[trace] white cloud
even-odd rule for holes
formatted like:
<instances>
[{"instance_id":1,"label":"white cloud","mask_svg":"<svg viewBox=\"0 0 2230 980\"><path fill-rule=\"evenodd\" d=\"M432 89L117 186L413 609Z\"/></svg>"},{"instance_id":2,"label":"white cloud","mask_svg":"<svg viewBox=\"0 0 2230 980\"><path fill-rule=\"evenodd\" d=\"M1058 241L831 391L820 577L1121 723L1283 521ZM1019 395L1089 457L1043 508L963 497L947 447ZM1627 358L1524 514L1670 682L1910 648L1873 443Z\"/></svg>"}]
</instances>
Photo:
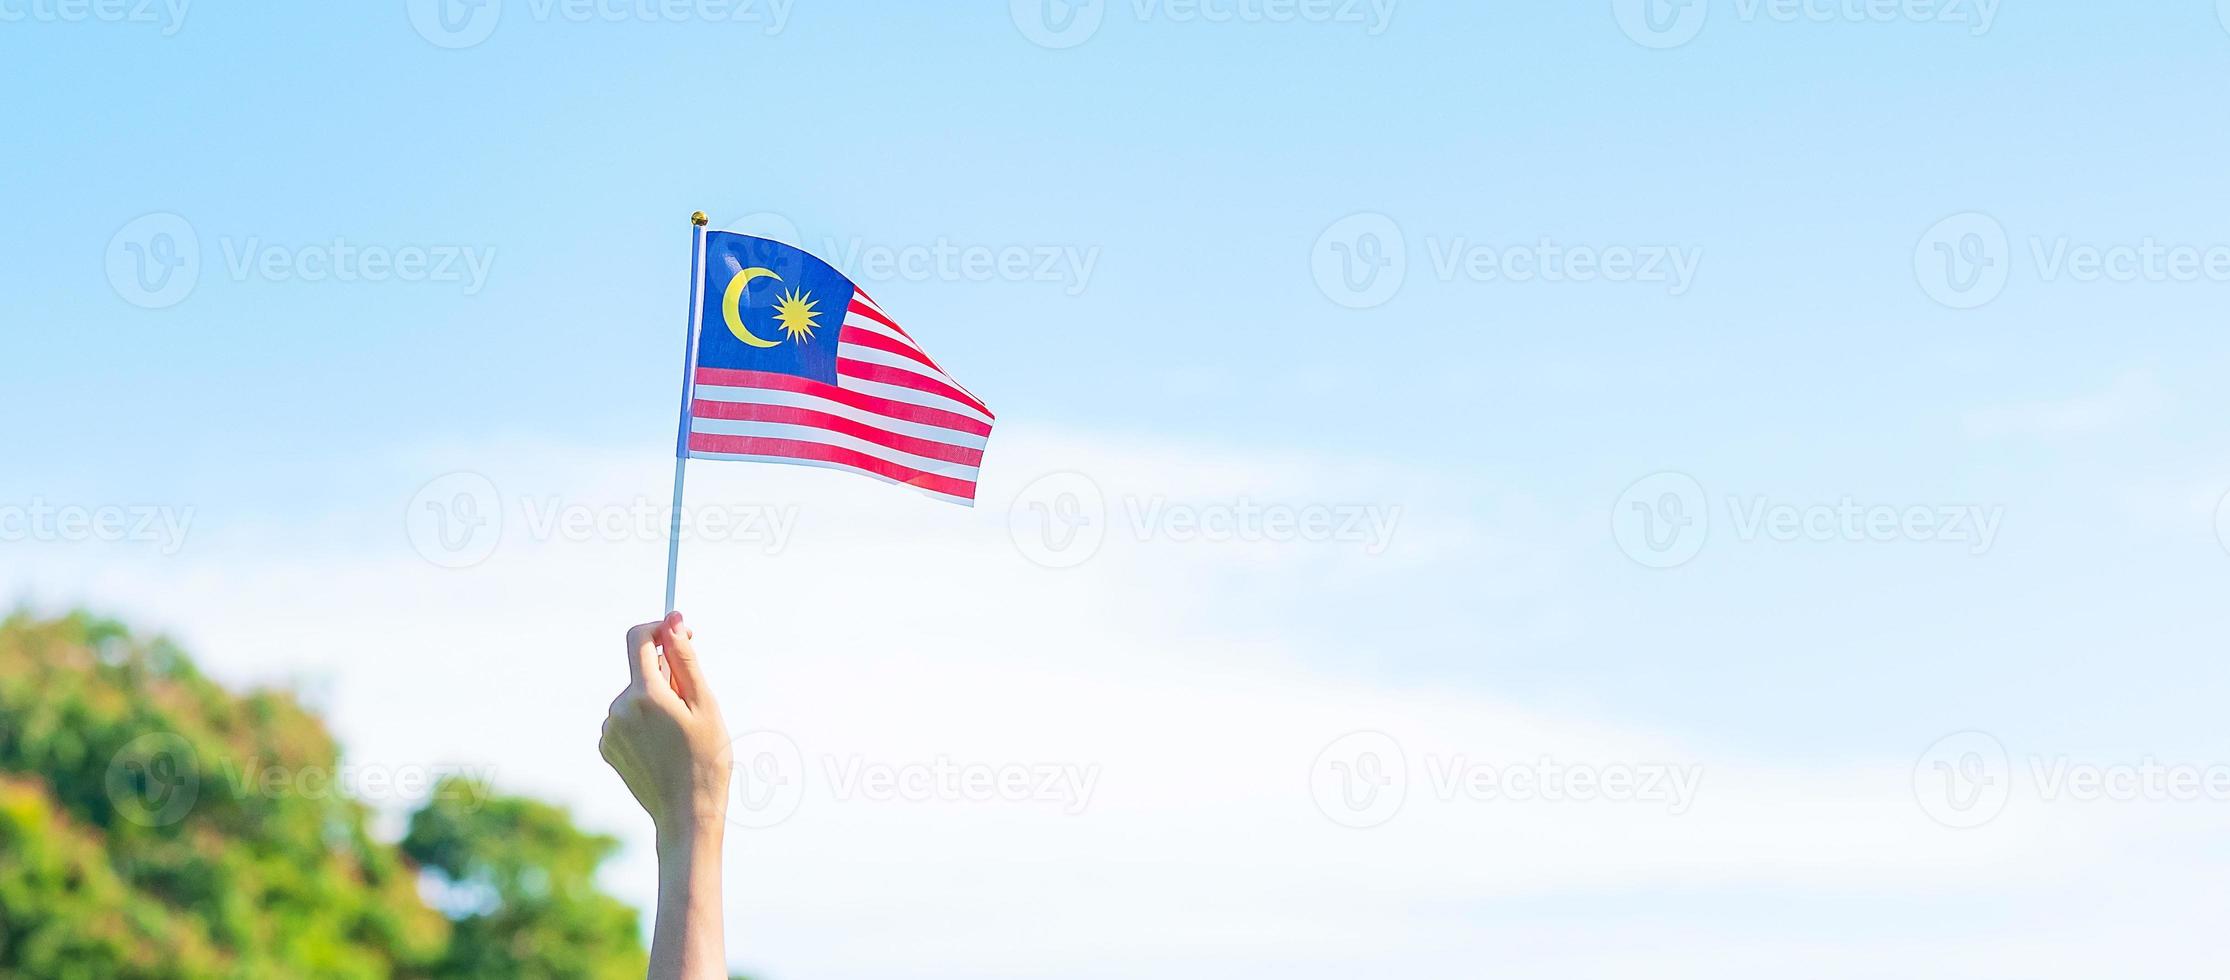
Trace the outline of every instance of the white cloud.
<instances>
[{"instance_id":1,"label":"white cloud","mask_svg":"<svg viewBox=\"0 0 2230 980\"><path fill-rule=\"evenodd\" d=\"M1607 718L1541 712L1482 691L1424 689L1386 681L1358 650L1352 669L1297 654L1333 624L1369 628L1374 609L1339 599L1343 583L1490 581L1503 596L1554 595L1569 566L1520 534L1480 527L1484 515L1541 514L1536 503L1381 464L1024 431L1001 435L983 506L971 512L841 474L777 467L696 466L690 501L744 501L802 508L786 550L708 545L684 550L681 604L698 630L734 732L778 731L802 752L800 805L775 827L730 834L728 906L735 962L773 976L1061 975L1336 976L1366 968L1415 975L1472 975L1484 966L1569 976L1746 975L1909 973L1916 948L1991 975L1989 934L1944 939L1881 908L1868 942L1840 939L1834 895L1919 902L2052 891L2108 868L2127 808L2019 807L1977 831L1933 825L1912 799L1910 760L1890 757L1807 771ZM44 549L0 569L50 602L80 600L178 630L219 676L235 680L309 677L356 762L492 765L499 788L558 798L632 845L609 879L627 897L647 905L653 881L646 825L593 748L604 705L625 679L621 631L656 614L663 539L529 540L516 521L516 500L553 498L595 507L664 500L665 460L538 447L419 460L334 506L315 546L275 526L212 530L179 556ZM1043 472L1086 472L1109 500L1403 505L1391 546L1373 556L1351 541L1181 541L1112 523L1101 552L1072 569L1041 568L1012 540L1007 504ZM1438 795L1434 768L1464 763L1701 767L1700 791L1682 812L1659 802L1517 802ZM1032 800L842 798L829 767L962 764L1089 769L1096 780L1081 808ZM404 505L423 483L468 458L506 497L504 543L477 567L448 570L420 558L404 531ZM1339 825L1312 791L1311 770L1325 746L1358 729L1385 732L1400 745L1407 798L1388 822L1363 830ZM1192 627L1223 605L1282 591L1305 615L1225 631ZM2066 956L2009 961L2038 976L2100 961L2065 936ZM1750 920L1795 896L1826 902L1786 930ZM1403 625L1466 636L1465 609L1450 607L1444 621ZM1634 914L1638 895L1673 905L1661 918ZM1682 894L1732 903L1686 910Z\"/></svg>"}]
</instances>

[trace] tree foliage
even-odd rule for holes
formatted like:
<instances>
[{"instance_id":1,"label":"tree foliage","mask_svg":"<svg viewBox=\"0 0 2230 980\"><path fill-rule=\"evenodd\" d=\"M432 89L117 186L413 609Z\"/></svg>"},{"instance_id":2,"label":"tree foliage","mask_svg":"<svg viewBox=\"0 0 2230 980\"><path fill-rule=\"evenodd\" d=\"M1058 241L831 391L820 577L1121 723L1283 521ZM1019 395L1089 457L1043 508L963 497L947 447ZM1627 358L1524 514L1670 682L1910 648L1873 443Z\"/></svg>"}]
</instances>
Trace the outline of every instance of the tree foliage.
<instances>
[{"instance_id":1,"label":"tree foliage","mask_svg":"<svg viewBox=\"0 0 2230 980\"><path fill-rule=\"evenodd\" d=\"M141 640L115 622L79 614L45 621L19 613L0 622L0 976L38 978L256 978L641 977L646 964L634 911L596 889L592 874L617 843L576 829L562 809L446 782L435 789L399 846L373 838L368 807L339 792L299 792L295 782L258 786L257 773L338 773L340 750L321 722L284 691L229 692L200 674L186 655L162 639ZM425 895L447 896L438 911Z\"/></svg>"}]
</instances>

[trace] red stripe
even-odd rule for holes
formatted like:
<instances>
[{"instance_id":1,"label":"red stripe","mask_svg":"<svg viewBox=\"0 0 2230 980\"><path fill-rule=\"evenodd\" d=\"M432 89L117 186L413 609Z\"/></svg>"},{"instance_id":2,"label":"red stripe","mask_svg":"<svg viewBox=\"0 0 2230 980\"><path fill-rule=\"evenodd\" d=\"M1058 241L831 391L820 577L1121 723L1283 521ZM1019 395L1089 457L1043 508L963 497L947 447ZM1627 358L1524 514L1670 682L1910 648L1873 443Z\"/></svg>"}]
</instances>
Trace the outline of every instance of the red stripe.
<instances>
[{"instance_id":1,"label":"red stripe","mask_svg":"<svg viewBox=\"0 0 2230 980\"><path fill-rule=\"evenodd\" d=\"M848 308L851 313L858 313L895 331L900 335L912 341L910 334L884 314L875 309L855 300Z\"/></svg>"},{"instance_id":2,"label":"red stripe","mask_svg":"<svg viewBox=\"0 0 2230 980\"><path fill-rule=\"evenodd\" d=\"M837 362L838 374L864 380L894 385L945 397L969 406L989 417L992 413L972 396L947 382L903 369L840 357Z\"/></svg>"},{"instance_id":3,"label":"red stripe","mask_svg":"<svg viewBox=\"0 0 2230 980\"><path fill-rule=\"evenodd\" d=\"M843 464L893 479L905 484L972 500L975 496L976 483L923 472L848 449L795 440L693 433L689 436L691 452L710 452L781 457Z\"/></svg>"},{"instance_id":4,"label":"red stripe","mask_svg":"<svg viewBox=\"0 0 2230 980\"><path fill-rule=\"evenodd\" d=\"M779 423L814 427L851 436L914 455L971 466L981 466L983 452L979 449L948 444L892 432L836 415L795 407L700 400L694 402L692 416L698 418Z\"/></svg>"},{"instance_id":5,"label":"red stripe","mask_svg":"<svg viewBox=\"0 0 2230 980\"><path fill-rule=\"evenodd\" d=\"M978 419L952 412L879 397L792 375L744 370L699 367L695 383L792 392L822 397L851 407L901 420L950 429L980 436L989 436L991 426Z\"/></svg>"},{"instance_id":6,"label":"red stripe","mask_svg":"<svg viewBox=\"0 0 2230 980\"><path fill-rule=\"evenodd\" d=\"M943 369L918 350L895 338L866 329L846 330L841 339L840 343L865 347L905 356L943 375Z\"/></svg>"},{"instance_id":7,"label":"red stripe","mask_svg":"<svg viewBox=\"0 0 2230 980\"><path fill-rule=\"evenodd\" d=\"M992 415L988 407L964 388L920 349L917 342L910 334L881 312L860 302L862 298L872 301L864 292L855 289L855 298L848 310L858 312L868 319L888 327L916 347L911 350L895 347L890 349L918 360L934 369L948 382L962 393L962 400L973 405L988 416ZM873 334L870 330L860 330L859 334Z\"/></svg>"}]
</instances>

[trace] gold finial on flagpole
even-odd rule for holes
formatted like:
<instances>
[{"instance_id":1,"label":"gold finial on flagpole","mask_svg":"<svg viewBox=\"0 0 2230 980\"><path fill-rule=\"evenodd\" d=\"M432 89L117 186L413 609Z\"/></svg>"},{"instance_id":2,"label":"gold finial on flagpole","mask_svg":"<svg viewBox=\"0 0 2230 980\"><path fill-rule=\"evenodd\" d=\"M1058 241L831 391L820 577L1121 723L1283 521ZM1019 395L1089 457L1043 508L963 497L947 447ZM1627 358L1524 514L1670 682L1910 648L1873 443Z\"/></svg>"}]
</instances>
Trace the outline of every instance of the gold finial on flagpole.
<instances>
[{"instance_id":1,"label":"gold finial on flagpole","mask_svg":"<svg viewBox=\"0 0 2230 980\"><path fill-rule=\"evenodd\" d=\"M697 211L693 213L691 220L694 226L702 227L708 224L708 220L707 215L702 211Z\"/></svg>"}]
</instances>

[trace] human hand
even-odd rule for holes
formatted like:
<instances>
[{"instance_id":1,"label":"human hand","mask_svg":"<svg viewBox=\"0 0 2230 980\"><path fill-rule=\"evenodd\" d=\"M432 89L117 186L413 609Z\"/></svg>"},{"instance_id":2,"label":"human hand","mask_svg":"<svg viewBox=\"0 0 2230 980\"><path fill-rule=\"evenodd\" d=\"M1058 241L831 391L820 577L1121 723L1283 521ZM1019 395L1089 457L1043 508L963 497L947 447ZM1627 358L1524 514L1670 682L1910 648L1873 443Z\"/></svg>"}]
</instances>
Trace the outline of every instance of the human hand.
<instances>
[{"instance_id":1,"label":"human hand","mask_svg":"<svg viewBox=\"0 0 2230 980\"><path fill-rule=\"evenodd\" d=\"M680 612L673 612L663 621L635 626L625 635L631 682L612 703L599 746L602 754L653 820L662 844L677 844L710 836L717 842L724 824L730 774L729 739L713 693L706 682L693 643L694 632L685 627Z\"/></svg>"}]
</instances>

